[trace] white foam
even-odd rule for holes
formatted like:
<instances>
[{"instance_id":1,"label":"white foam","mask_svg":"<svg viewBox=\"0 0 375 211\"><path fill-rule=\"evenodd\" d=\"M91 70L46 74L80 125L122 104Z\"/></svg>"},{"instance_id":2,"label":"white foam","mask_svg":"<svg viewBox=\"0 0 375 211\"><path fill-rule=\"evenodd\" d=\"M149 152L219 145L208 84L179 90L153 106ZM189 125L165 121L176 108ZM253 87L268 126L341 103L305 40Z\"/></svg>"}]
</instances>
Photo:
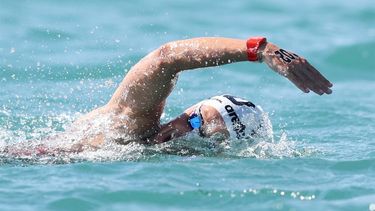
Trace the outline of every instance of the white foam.
<instances>
[{"instance_id":1,"label":"white foam","mask_svg":"<svg viewBox=\"0 0 375 211\"><path fill-rule=\"evenodd\" d=\"M375 203L371 203L370 205L369 203L369 211L375 211Z\"/></svg>"},{"instance_id":2,"label":"white foam","mask_svg":"<svg viewBox=\"0 0 375 211\"><path fill-rule=\"evenodd\" d=\"M43 120L47 127L36 128L29 132L25 132L22 128L16 131L11 131L0 128L0 139L1 155L2 162L11 162L19 160L28 163L66 163L84 160L89 161L103 161L132 160L147 159L156 155L170 154L191 156L196 155L204 156L237 157L251 157L260 159L293 157L297 157L307 155L305 151L297 149L295 142L288 140L286 133L282 133L281 137L276 141L274 137L272 126L267 113L264 113L263 120L263 127L258 132L259 136L252 139L242 140L227 140L222 136L218 134L210 138L202 138L197 134L192 133L173 141L158 145L151 146L147 146L132 142L126 145L120 144L114 140L122 139L126 141L132 139L128 135L114 132L110 129L113 122L110 117L100 116L93 121L87 122L83 122L74 126L79 128L64 127L66 132L59 132L48 126L57 122L69 125L74 116L65 114L52 116L47 120ZM104 134L104 144L98 149L91 147L82 147L86 150L73 150L82 140L100 133ZM46 150L54 153L38 154L36 149L42 145ZM32 141L27 141L25 137L31 137ZM29 124L26 120L25 124Z\"/></svg>"}]
</instances>

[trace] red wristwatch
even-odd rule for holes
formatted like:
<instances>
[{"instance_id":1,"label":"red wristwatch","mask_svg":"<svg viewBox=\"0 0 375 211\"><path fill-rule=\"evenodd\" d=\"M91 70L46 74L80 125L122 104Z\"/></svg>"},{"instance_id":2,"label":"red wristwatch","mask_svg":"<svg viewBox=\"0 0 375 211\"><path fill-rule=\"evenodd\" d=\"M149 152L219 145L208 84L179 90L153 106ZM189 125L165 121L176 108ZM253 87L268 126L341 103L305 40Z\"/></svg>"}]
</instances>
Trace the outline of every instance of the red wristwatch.
<instances>
[{"instance_id":1,"label":"red wristwatch","mask_svg":"<svg viewBox=\"0 0 375 211\"><path fill-rule=\"evenodd\" d=\"M260 46L267 41L265 37L252 37L247 40L247 48L248 60L251 61L259 61L258 55L258 51Z\"/></svg>"}]
</instances>

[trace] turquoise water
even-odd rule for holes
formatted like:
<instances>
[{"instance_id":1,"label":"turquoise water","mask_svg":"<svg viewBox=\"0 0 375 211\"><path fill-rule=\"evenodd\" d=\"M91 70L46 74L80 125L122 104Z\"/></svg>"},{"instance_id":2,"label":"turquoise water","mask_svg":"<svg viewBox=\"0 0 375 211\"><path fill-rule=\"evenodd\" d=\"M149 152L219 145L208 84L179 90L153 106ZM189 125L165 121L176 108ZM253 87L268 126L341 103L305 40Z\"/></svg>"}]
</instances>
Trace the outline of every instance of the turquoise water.
<instances>
[{"instance_id":1,"label":"turquoise water","mask_svg":"<svg viewBox=\"0 0 375 211\"><path fill-rule=\"evenodd\" d=\"M274 143L262 142L254 146L236 146L219 153L192 136L170 149L152 148L136 145L115 147L88 153L55 157L11 157L2 153L0 157L0 210L239 210L375 210L375 73L375 5L373 1L306 1L300 2L260 1L185 1L11 1L2 0L0 7L0 147L29 140L37 141L61 131L79 116L106 103L118 84L132 65L153 49L168 41L201 36L218 36L246 38L252 35L264 35L272 42L303 55L334 83L333 94L327 97L301 93L291 83L275 74L262 64L241 63L203 70L189 71L182 74L174 92L169 98L163 121L167 121L180 113L186 107L212 95L229 93L250 99L267 111L273 124Z\"/></svg>"}]
</instances>

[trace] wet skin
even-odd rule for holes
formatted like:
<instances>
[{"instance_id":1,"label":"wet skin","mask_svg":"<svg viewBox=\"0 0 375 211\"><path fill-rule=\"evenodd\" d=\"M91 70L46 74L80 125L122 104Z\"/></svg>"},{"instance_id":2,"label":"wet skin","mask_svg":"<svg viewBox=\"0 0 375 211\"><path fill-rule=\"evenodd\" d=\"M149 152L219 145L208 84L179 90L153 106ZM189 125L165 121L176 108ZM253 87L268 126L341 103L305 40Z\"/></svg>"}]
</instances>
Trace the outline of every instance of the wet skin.
<instances>
[{"instance_id":1,"label":"wet skin","mask_svg":"<svg viewBox=\"0 0 375 211\"><path fill-rule=\"evenodd\" d=\"M161 143L183 135L191 130L187 124L187 117L195 107L190 107L180 116L165 125L160 125L160 119L167 98L172 91L177 80L179 73L186 70L205 67L217 66L237 62L247 61L247 53L246 40L225 38L214 38L206 37L175 41L163 45L146 56L131 68L107 104L87 114L73 123L73 127L82 127L100 116L110 116L113 122L108 126L110 130L128 134L131 138L123 143L134 141L151 144ZM312 91L319 95L332 93L332 84L315 68L304 58L294 53L281 49L272 43L266 42L259 48L258 57L273 70L290 80L299 89L306 93ZM213 108L205 107L202 112L203 118L206 123L203 129L207 136L220 132L227 136L228 132L223 126L223 121ZM105 140L103 134L99 133L82 140L81 144L96 147L100 146ZM211 127L216 123L217 127Z\"/></svg>"}]
</instances>

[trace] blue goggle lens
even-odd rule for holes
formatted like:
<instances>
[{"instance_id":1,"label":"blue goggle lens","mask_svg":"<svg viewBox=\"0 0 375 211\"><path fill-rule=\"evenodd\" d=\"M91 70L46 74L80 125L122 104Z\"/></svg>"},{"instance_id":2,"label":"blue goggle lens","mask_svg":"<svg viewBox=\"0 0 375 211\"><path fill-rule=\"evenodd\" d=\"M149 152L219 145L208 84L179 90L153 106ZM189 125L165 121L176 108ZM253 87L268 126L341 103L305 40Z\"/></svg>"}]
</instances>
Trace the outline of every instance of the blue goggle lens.
<instances>
[{"instance_id":1,"label":"blue goggle lens","mask_svg":"<svg viewBox=\"0 0 375 211\"><path fill-rule=\"evenodd\" d=\"M201 118L196 114L195 113L190 116L188 121L190 125L193 129L200 128L202 124Z\"/></svg>"}]
</instances>

